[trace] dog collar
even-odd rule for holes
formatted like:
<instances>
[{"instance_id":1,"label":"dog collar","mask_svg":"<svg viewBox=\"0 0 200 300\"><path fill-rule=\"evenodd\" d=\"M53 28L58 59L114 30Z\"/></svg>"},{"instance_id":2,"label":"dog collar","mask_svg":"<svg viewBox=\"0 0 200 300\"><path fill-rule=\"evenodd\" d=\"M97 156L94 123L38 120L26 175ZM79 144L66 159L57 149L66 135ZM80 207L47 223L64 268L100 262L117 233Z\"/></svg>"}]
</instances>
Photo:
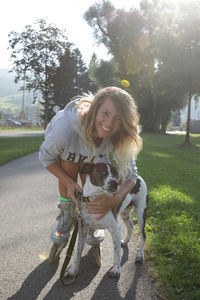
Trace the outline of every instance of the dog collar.
<instances>
[{"instance_id":1,"label":"dog collar","mask_svg":"<svg viewBox=\"0 0 200 300\"><path fill-rule=\"evenodd\" d=\"M90 197L86 197L82 196L82 202L90 202L94 200L95 198L96 197L88 196Z\"/></svg>"}]
</instances>

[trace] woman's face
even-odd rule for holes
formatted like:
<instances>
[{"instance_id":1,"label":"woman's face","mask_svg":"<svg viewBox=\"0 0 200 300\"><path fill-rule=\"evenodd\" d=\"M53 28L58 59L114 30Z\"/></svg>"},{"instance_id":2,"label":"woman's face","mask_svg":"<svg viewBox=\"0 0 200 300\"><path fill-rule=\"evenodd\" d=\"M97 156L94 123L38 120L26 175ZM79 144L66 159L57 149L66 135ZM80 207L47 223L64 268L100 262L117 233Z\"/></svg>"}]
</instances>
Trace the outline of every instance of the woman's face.
<instances>
[{"instance_id":1,"label":"woman's face","mask_svg":"<svg viewBox=\"0 0 200 300\"><path fill-rule=\"evenodd\" d=\"M95 125L97 137L101 139L108 138L119 132L121 125L121 119L120 114L113 102L111 98L105 98L104 102L103 103L99 108L97 111L95 122Z\"/></svg>"}]
</instances>

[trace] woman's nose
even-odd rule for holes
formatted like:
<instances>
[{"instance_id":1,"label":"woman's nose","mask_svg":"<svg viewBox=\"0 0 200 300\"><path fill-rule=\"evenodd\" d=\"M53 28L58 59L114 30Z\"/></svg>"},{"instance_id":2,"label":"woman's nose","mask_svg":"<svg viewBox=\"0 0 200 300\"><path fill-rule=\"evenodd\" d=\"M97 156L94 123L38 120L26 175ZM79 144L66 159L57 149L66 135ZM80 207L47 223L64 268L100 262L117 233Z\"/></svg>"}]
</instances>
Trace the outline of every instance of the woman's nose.
<instances>
[{"instance_id":1,"label":"woman's nose","mask_svg":"<svg viewBox=\"0 0 200 300\"><path fill-rule=\"evenodd\" d=\"M111 117L107 118L104 122L104 125L109 128L110 127L111 127L113 123L113 119Z\"/></svg>"}]
</instances>

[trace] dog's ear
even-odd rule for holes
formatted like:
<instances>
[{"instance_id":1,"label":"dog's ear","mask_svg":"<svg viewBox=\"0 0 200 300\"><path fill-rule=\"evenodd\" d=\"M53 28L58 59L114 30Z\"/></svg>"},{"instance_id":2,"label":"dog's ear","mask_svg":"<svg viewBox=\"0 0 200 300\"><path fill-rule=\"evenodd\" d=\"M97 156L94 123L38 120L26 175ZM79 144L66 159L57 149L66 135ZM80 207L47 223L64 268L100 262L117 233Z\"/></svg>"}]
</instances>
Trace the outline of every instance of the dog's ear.
<instances>
[{"instance_id":1,"label":"dog's ear","mask_svg":"<svg viewBox=\"0 0 200 300\"><path fill-rule=\"evenodd\" d=\"M91 174L94 168L94 164L92 163L84 163L80 170L80 174Z\"/></svg>"}]
</instances>

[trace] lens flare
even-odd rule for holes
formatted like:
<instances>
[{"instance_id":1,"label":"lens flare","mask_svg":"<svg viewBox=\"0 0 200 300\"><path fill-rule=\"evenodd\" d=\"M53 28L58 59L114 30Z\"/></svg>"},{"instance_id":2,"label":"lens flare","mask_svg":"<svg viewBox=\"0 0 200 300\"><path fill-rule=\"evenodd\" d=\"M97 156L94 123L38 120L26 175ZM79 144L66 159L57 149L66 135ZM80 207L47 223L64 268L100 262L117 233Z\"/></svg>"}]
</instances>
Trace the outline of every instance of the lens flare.
<instances>
[{"instance_id":1,"label":"lens flare","mask_svg":"<svg viewBox=\"0 0 200 300\"><path fill-rule=\"evenodd\" d=\"M140 49L143 50L147 48L148 48L150 42L149 40L149 36L146 34L142 34L144 35L141 35L138 42L139 46Z\"/></svg>"},{"instance_id":2,"label":"lens flare","mask_svg":"<svg viewBox=\"0 0 200 300\"><path fill-rule=\"evenodd\" d=\"M45 258L47 258L45 253L43 251L39 256L40 260L43 261L47 259Z\"/></svg>"}]
</instances>

